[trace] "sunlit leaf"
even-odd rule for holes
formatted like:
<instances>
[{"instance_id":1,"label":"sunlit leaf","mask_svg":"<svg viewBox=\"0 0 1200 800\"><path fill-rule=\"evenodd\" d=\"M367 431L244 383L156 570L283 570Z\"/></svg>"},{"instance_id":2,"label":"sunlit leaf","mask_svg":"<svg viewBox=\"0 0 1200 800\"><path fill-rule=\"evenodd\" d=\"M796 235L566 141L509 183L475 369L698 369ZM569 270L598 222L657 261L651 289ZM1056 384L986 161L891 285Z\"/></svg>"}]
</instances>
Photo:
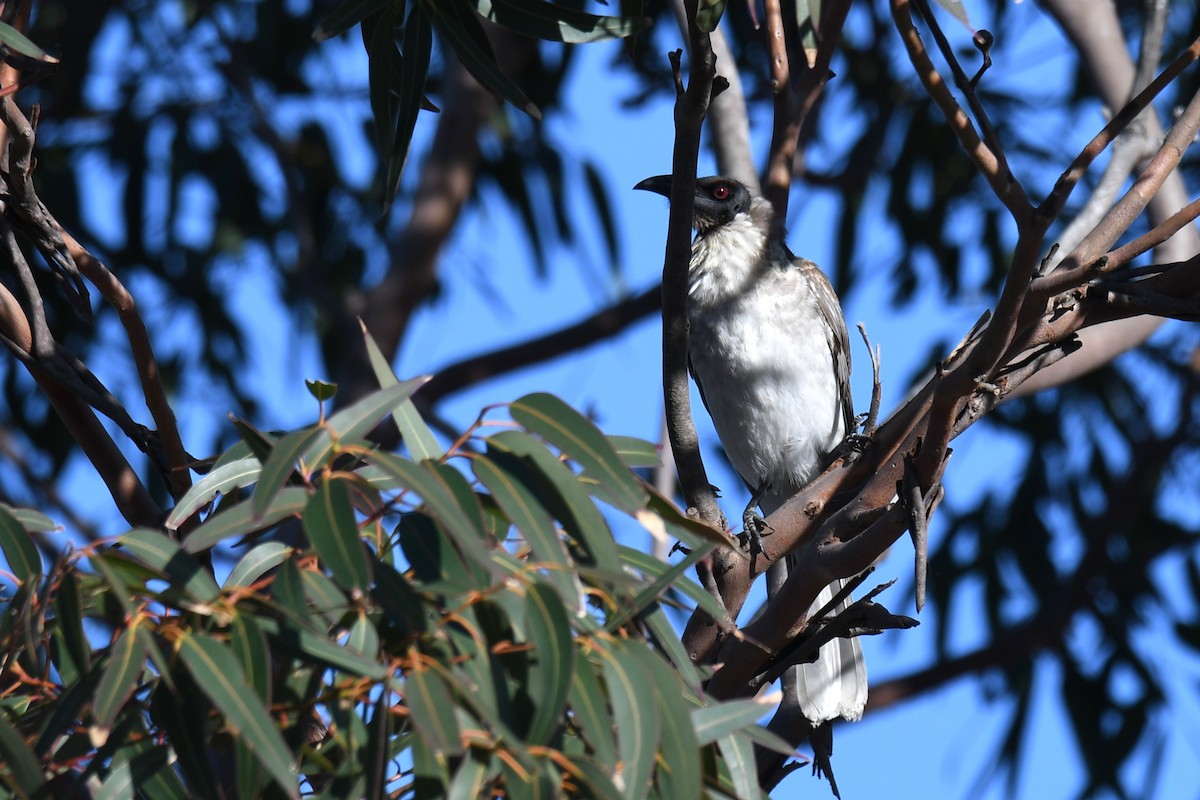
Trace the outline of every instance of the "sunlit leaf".
<instances>
[{"instance_id":1,"label":"sunlit leaf","mask_svg":"<svg viewBox=\"0 0 1200 800\"><path fill-rule=\"evenodd\" d=\"M95 721L92 731L93 741L101 743L107 740L118 712L140 683L146 662L146 653L142 641L136 634L136 629L132 626L123 629L109 649L108 662L93 698L93 714Z\"/></svg>"},{"instance_id":2,"label":"sunlit leaf","mask_svg":"<svg viewBox=\"0 0 1200 800\"><path fill-rule=\"evenodd\" d=\"M647 499L647 494L604 436L595 425L558 398L546 393L535 393L526 396L511 404L510 411L514 419L531 431L535 432L560 449L603 484L622 509L632 512L642 507Z\"/></svg>"},{"instance_id":3,"label":"sunlit leaf","mask_svg":"<svg viewBox=\"0 0 1200 800\"><path fill-rule=\"evenodd\" d=\"M43 569L41 559L36 547L26 530L7 508L0 508L0 547L11 571L21 583L35 582L40 578Z\"/></svg>"},{"instance_id":4,"label":"sunlit leaf","mask_svg":"<svg viewBox=\"0 0 1200 800\"><path fill-rule=\"evenodd\" d=\"M179 655L198 685L223 715L227 724L235 730L260 760L262 765L289 797L299 797L297 779L291 752L278 728L258 696L249 686L241 666L231 651L215 639L199 634L185 634L179 641Z\"/></svg>"},{"instance_id":5,"label":"sunlit leaf","mask_svg":"<svg viewBox=\"0 0 1200 800\"><path fill-rule=\"evenodd\" d=\"M226 588L234 586L249 586L271 569L277 566L290 556L294 549L278 541L268 541L257 545L247 552L234 567L224 582Z\"/></svg>"},{"instance_id":6,"label":"sunlit leaf","mask_svg":"<svg viewBox=\"0 0 1200 800\"><path fill-rule=\"evenodd\" d=\"M250 502L242 502L228 509L223 509L210 517L189 533L183 544L185 552L196 553L209 548L228 538L245 535L268 528L286 518L303 512L308 500L308 492L302 487L287 487L278 494L265 514L255 515Z\"/></svg>"},{"instance_id":7,"label":"sunlit leaf","mask_svg":"<svg viewBox=\"0 0 1200 800\"><path fill-rule=\"evenodd\" d=\"M460 755L463 751L460 731L454 712L455 704L448 686L434 670L418 667L405 672L406 698L412 721L433 752L445 756Z\"/></svg>"},{"instance_id":8,"label":"sunlit leaf","mask_svg":"<svg viewBox=\"0 0 1200 800\"><path fill-rule=\"evenodd\" d=\"M469 0L481 16L527 36L572 44L625 37L649 27L650 20L646 18L599 16L579 11L563 5L536 0Z\"/></svg>"},{"instance_id":9,"label":"sunlit leaf","mask_svg":"<svg viewBox=\"0 0 1200 800\"><path fill-rule=\"evenodd\" d=\"M413 401L409 399L401 403L392 413L404 445L413 461L418 461L441 458L445 451L440 446L428 426L419 414ZM397 384L399 381L374 339L360 320L360 324L372 369L381 388Z\"/></svg>"},{"instance_id":10,"label":"sunlit leaf","mask_svg":"<svg viewBox=\"0 0 1200 800\"><path fill-rule=\"evenodd\" d=\"M168 516L164 526L171 530L176 530L198 510L204 507L219 495L227 495L258 480L262 467L257 457L247 457L215 468L202 479L191 486Z\"/></svg>"},{"instance_id":11,"label":"sunlit leaf","mask_svg":"<svg viewBox=\"0 0 1200 800\"><path fill-rule=\"evenodd\" d=\"M177 587L199 603L211 603L219 596L220 590L213 578L174 541L158 531L144 528L137 528L121 536L117 541L124 547L143 561L166 575L173 587Z\"/></svg>"},{"instance_id":12,"label":"sunlit leaf","mask_svg":"<svg viewBox=\"0 0 1200 800\"><path fill-rule=\"evenodd\" d=\"M60 60L49 55L20 32L7 23L0 22L0 44L11 50L31 58L50 64L58 64Z\"/></svg>"},{"instance_id":13,"label":"sunlit leaf","mask_svg":"<svg viewBox=\"0 0 1200 800\"><path fill-rule=\"evenodd\" d=\"M276 442L270 455L262 466L251 499L251 504L254 514L260 516L264 514L294 473L301 454L305 452L322 433L321 429L313 427L294 431L285 435Z\"/></svg>"},{"instance_id":14,"label":"sunlit leaf","mask_svg":"<svg viewBox=\"0 0 1200 800\"><path fill-rule=\"evenodd\" d=\"M526 619L529 638L535 649L529 673L529 685L536 707L526 738L531 744L547 744L555 731L562 723L562 713L568 697L575 672L575 649L570 624L560 596L548 586L535 581L529 588L526 595Z\"/></svg>"},{"instance_id":15,"label":"sunlit leaf","mask_svg":"<svg viewBox=\"0 0 1200 800\"><path fill-rule=\"evenodd\" d=\"M623 793L628 800L646 797L660 739L661 723L657 698L652 682L644 678L648 667L643 660L652 657L642 644L615 642L611 646L596 649L602 658L605 683L617 733L618 752L623 765Z\"/></svg>"},{"instance_id":16,"label":"sunlit leaf","mask_svg":"<svg viewBox=\"0 0 1200 800\"><path fill-rule=\"evenodd\" d=\"M367 590L371 579L369 565L361 542L346 480L331 478L322 482L309 500L303 515L304 529L323 563L343 585L363 591Z\"/></svg>"}]
</instances>

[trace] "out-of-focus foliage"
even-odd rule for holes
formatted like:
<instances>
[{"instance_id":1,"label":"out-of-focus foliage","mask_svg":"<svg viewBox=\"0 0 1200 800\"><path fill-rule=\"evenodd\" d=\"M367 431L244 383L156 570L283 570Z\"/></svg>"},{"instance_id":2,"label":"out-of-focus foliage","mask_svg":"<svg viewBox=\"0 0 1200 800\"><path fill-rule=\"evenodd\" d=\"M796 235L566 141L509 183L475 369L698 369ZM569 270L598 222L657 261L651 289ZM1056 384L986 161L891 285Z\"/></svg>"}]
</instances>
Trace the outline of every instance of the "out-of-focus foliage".
<instances>
[{"instance_id":1,"label":"out-of-focus foliage","mask_svg":"<svg viewBox=\"0 0 1200 800\"><path fill-rule=\"evenodd\" d=\"M419 459L379 450L363 437L383 414L398 414L413 437L429 436L408 398L421 381L394 382L310 427L275 436L241 425L243 440L221 456L159 530L138 529L45 564L34 538L54 525L42 513L0 506L0 545L12 572L0 580L0 795L22 797L111 796L122 791L153 798L213 796L292 797L314 791L330 797L520 797L665 798L742 797L757 784L753 759L743 758L755 742L790 750L755 723L765 710L760 701L709 702L665 612L671 587L710 607L715 602L681 574L721 537L678 512L630 472L658 458L652 444L606 436L550 394L529 395L507 406L514 423L480 427L470 441L436 458ZM615 542L597 499L691 545L689 558L671 567ZM217 548L237 554L237 564L219 585L199 559ZM289 547L268 532L300 524L308 543Z\"/></svg>"}]
</instances>

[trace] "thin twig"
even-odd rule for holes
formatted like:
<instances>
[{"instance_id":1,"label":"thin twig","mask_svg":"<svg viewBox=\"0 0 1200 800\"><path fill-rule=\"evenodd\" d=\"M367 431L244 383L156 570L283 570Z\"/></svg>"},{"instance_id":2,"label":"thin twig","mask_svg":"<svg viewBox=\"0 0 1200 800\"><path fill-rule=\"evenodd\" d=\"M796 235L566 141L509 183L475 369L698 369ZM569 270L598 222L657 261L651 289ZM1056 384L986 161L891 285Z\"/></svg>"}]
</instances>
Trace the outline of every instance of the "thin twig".
<instances>
[{"instance_id":1,"label":"thin twig","mask_svg":"<svg viewBox=\"0 0 1200 800\"><path fill-rule=\"evenodd\" d=\"M880 373L880 352L878 347L873 348L870 341L864 324L860 322L857 326L868 352L872 368L873 383L871 400L867 417L862 427L862 436L871 439L876 432L882 397L882 387Z\"/></svg>"}]
</instances>

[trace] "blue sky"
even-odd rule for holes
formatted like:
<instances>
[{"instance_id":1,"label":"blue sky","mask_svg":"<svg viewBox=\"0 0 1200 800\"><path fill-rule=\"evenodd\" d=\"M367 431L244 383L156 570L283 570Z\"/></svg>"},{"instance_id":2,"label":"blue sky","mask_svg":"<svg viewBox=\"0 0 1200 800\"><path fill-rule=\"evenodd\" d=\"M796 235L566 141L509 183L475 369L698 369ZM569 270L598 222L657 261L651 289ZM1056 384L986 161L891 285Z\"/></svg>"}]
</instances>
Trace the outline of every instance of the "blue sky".
<instances>
[{"instance_id":1,"label":"blue sky","mask_svg":"<svg viewBox=\"0 0 1200 800\"><path fill-rule=\"evenodd\" d=\"M584 230L582 247L550 249L548 278L538 278L517 218L492 197L464 219L441 260L442 296L419 311L394 368L401 377L427 373L455 360L558 328L658 280L668 210L662 198L630 190L643 177L669 171L673 138L670 105L662 99L630 112L617 104L632 92L632 81L609 67L613 44L582 47L573 72L568 114L553 121L556 136L596 158L607 182L622 238L619 270L612 271L598 234ZM1055 706L1056 676L1048 661L1037 669L1038 702L1015 796L997 781L979 795L977 780L987 773L1011 711L1005 702L989 702L981 684L966 680L838 730L834 764L844 798L1072 797L1082 786L1083 775L1068 725ZM551 391L593 416L605 431L658 440L661 415L659 323L651 318L614 339L575 356L508 376L452 397L440 410L448 419L465 428L484 405L513 400L530 391ZM992 298L951 305L929 281L923 283L911 305L893 308L885 269L872 274L868 262L893 254L898 245L885 227L864 232L856 291L843 299L849 324L864 322L874 342L883 346L884 414L901 404L906 384L936 333L956 338L969 329ZM325 378L315 344L275 302L279 277L261 252L238 264L234 311L252 333L250 374L265 407L260 422L276 429L304 425L315 419L316 407L304 387L305 378ZM967 505L981 492L1006 484L1018 466L1019 445L979 426L957 442L947 487L947 503ZM1200 797L1200 747L1195 726L1200 710L1193 707L1175 710L1159 797ZM927 627L890 633L864 641L870 674L876 682L928 664L933 654L932 628ZM832 261L831 221L836 210L828 196L817 192L793 197L789 241L793 250L822 264ZM206 441L233 410L197 388L176 402L187 442ZM881 580L900 579L880 600L895 612L914 615L911 598L911 549L903 538L875 575ZM88 516L109 536L124 531L102 487L86 467L76 465L71 474ZM725 489L725 511L736 519L745 501L740 484L716 455L717 438L695 397L711 478ZM1056 52L1053 30L1033 25L1017 51L1065 75L1066 60L1036 59L1038 52ZM865 409L871 391L866 351L853 335L855 404ZM956 617L951 642L960 651L979 643L976 604ZM370 166L366 155L355 155L357 122L351 118L343 132L349 155L345 169L366 181ZM800 770L775 795L826 797L825 789ZM114 361L97 370L115 387L133 379L128 366ZM1063 134L1080 139L1104 123L1098 111ZM153 285L131 286L149 315L158 313ZM423 116L412 151L418 159L435 120ZM1195 663L1166 661L1163 672L1196 675ZM327 45L344 53L359 46L356 31ZM1031 2L1010 8L1010 13L1045 19ZM760 126L752 132L760 160L770 130ZM365 72L350 66L342 80L365 83ZM1010 74L1033 78L1023 57ZM572 200L580 214L590 209L581 190ZM640 531L623 530L631 544L649 541ZM187 321L182 319L168 336L187 337ZM712 159L702 152L700 174L713 172ZM290 125L293 110L281 109L280 125ZM838 103L836 80L830 87L830 103ZM415 178L412 161L405 180Z\"/></svg>"}]
</instances>

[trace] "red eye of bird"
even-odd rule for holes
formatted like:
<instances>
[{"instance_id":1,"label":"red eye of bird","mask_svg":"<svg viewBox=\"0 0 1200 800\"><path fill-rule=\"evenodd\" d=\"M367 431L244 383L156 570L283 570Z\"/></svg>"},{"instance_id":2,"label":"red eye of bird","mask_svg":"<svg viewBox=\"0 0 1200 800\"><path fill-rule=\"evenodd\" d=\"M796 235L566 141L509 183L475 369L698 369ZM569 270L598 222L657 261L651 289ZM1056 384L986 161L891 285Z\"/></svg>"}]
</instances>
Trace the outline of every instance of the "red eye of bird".
<instances>
[{"instance_id":1,"label":"red eye of bird","mask_svg":"<svg viewBox=\"0 0 1200 800\"><path fill-rule=\"evenodd\" d=\"M711 193L714 199L721 200L727 199L730 195L730 191L728 186L724 184L717 184L712 188Z\"/></svg>"}]
</instances>

